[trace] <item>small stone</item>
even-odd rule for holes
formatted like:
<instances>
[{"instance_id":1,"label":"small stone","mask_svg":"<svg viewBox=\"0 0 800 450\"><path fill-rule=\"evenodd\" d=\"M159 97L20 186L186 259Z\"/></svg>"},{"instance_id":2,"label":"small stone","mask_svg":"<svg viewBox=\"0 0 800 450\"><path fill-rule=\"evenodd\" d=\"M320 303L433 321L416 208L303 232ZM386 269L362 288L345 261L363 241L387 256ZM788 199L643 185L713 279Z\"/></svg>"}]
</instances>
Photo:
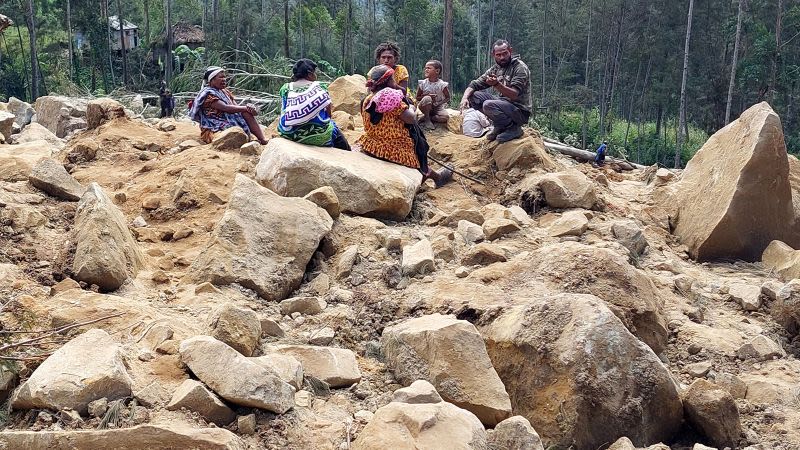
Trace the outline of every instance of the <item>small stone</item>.
<instances>
[{"instance_id":1,"label":"small stone","mask_svg":"<svg viewBox=\"0 0 800 450\"><path fill-rule=\"evenodd\" d=\"M698 344L693 342L694 343L691 343L687 349L687 351L690 355L694 355L699 353L704 348Z\"/></svg>"},{"instance_id":2,"label":"small stone","mask_svg":"<svg viewBox=\"0 0 800 450\"><path fill-rule=\"evenodd\" d=\"M761 293L767 296L771 300L778 300L778 294L783 286L781 283L774 280L768 280L762 284L761 289Z\"/></svg>"},{"instance_id":3,"label":"small stone","mask_svg":"<svg viewBox=\"0 0 800 450\"><path fill-rule=\"evenodd\" d=\"M714 380L717 385L727 390L731 394L734 399L740 399L745 398L747 390L747 385L737 376L723 371L715 376Z\"/></svg>"},{"instance_id":4,"label":"small stone","mask_svg":"<svg viewBox=\"0 0 800 450\"><path fill-rule=\"evenodd\" d=\"M222 292L215 286L209 282L203 282L195 287L194 293L197 295L206 293L213 294L221 294Z\"/></svg>"},{"instance_id":5,"label":"small stone","mask_svg":"<svg viewBox=\"0 0 800 450\"><path fill-rule=\"evenodd\" d=\"M306 315L313 315L321 313L327 306L327 303L322 299L318 297L294 297L296 298L285 299L279 303L281 314L286 315L293 315L294 313L298 313Z\"/></svg>"},{"instance_id":6,"label":"small stone","mask_svg":"<svg viewBox=\"0 0 800 450\"><path fill-rule=\"evenodd\" d=\"M355 420L356 420L364 424L366 424L370 422L374 416L374 413L371 412L367 410L358 410L354 415Z\"/></svg>"},{"instance_id":7,"label":"small stone","mask_svg":"<svg viewBox=\"0 0 800 450\"><path fill-rule=\"evenodd\" d=\"M729 296L735 301L746 311L755 311L759 309L761 305L761 287L759 286L741 283L733 283L729 288Z\"/></svg>"},{"instance_id":8,"label":"small stone","mask_svg":"<svg viewBox=\"0 0 800 450\"><path fill-rule=\"evenodd\" d=\"M485 235L484 231L482 227L474 223L470 222L466 220L462 220L458 222L458 226L457 231L462 237L466 243L474 243L482 241L485 239Z\"/></svg>"},{"instance_id":9,"label":"small stone","mask_svg":"<svg viewBox=\"0 0 800 450\"><path fill-rule=\"evenodd\" d=\"M330 289L330 278L326 273L321 273L308 283L308 290L317 295L325 295Z\"/></svg>"},{"instance_id":10,"label":"small stone","mask_svg":"<svg viewBox=\"0 0 800 450\"><path fill-rule=\"evenodd\" d=\"M469 268L464 266L459 266L455 271L455 273L456 277L460 278L464 278L468 276L471 272Z\"/></svg>"},{"instance_id":11,"label":"small stone","mask_svg":"<svg viewBox=\"0 0 800 450\"><path fill-rule=\"evenodd\" d=\"M268 318L261 318L261 330L262 336L283 337L285 336L285 332L276 321Z\"/></svg>"},{"instance_id":12,"label":"small stone","mask_svg":"<svg viewBox=\"0 0 800 450\"><path fill-rule=\"evenodd\" d=\"M359 255L358 253L358 245L352 245L345 249L339 258L336 269L336 274L337 278L342 279L349 277L351 275L353 267L357 261Z\"/></svg>"},{"instance_id":13,"label":"small stone","mask_svg":"<svg viewBox=\"0 0 800 450\"><path fill-rule=\"evenodd\" d=\"M194 230L190 228L181 228L183 229L179 229L176 233L175 232L172 238L173 241L177 241L183 239L184 239L190 236L194 233Z\"/></svg>"},{"instance_id":14,"label":"small stone","mask_svg":"<svg viewBox=\"0 0 800 450\"><path fill-rule=\"evenodd\" d=\"M93 417L103 417L108 409L108 402L107 398L102 398L97 400L93 401L88 404L88 414Z\"/></svg>"},{"instance_id":15,"label":"small stone","mask_svg":"<svg viewBox=\"0 0 800 450\"><path fill-rule=\"evenodd\" d=\"M147 227L147 223L143 217L142 216L138 216L132 221L131 225L135 228L140 228Z\"/></svg>"},{"instance_id":16,"label":"small stone","mask_svg":"<svg viewBox=\"0 0 800 450\"><path fill-rule=\"evenodd\" d=\"M158 209L161 205L161 199L155 196L151 196L145 198L142 203L142 208L148 210L153 210Z\"/></svg>"},{"instance_id":17,"label":"small stone","mask_svg":"<svg viewBox=\"0 0 800 450\"><path fill-rule=\"evenodd\" d=\"M430 241L423 239L412 245L408 245L403 248L402 265L402 271L404 275L412 276L416 274L425 274L433 272L435 269L433 250Z\"/></svg>"},{"instance_id":18,"label":"small stone","mask_svg":"<svg viewBox=\"0 0 800 450\"><path fill-rule=\"evenodd\" d=\"M294 320L295 325L299 326L305 323L306 319L302 316L297 316L299 317L295 317Z\"/></svg>"},{"instance_id":19,"label":"small stone","mask_svg":"<svg viewBox=\"0 0 800 450\"><path fill-rule=\"evenodd\" d=\"M321 208L326 210L330 216L334 219L338 218L340 214L340 202L334 190L329 186L323 186L308 193L303 198L312 202Z\"/></svg>"},{"instance_id":20,"label":"small stone","mask_svg":"<svg viewBox=\"0 0 800 450\"><path fill-rule=\"evenodd\" d=\"M325 346L331 343L335 337L335 333L333 329L329 327L325 327L321 329L312 333L312 335L309 339L309 344L316 345Z\"/></svg>"},{"instance_id":21,"label":"small stone","mask_svg":"<svg viewBox=\"0 0 800 450\"><path fill-rule=\"evenodd\" d=\"M295 393L295 405L299 407L309 407L313 400L313 396L311 392L305 390L301 390Z\"/></svg>"},{"instance_id":22,"label":"small stone","mask_svg":"<svg viewBox=\"0 0 800 450\"><path fill-rule=\"evenodd\" d=\"M214 423L219 426L224 426L229 424L236 418L236 414L202 383L195 380L187 379L176 389L166 409L172 411L178 410L184 408L199 414L209 421Z\"/></svg>"},{"instance_id":23,"label":"small stone","mask_svg":"<svg viewBox=\"0 0 800 450\"><path fill-rule=\"evenodd\" d=\"M256 430L256 419L255 414L250 414L245 416L239 416L237 420L237 424L238 430L240 434L249 435L255 434Z\"/></svg>"},{"instance_id":24,"label":"small stone","mask_svg":"<svg viewBox=\"0 0 800 450\"><path fill-rule=\"evenodd\" d=\"M261 147L260 143L255 141L250 142L246 143L240 147L239 151L240 155L247 156L252 156L259 155L261 151Z\"/></svg>"},{"instance_id":25,"label":"small stone","mask_svg":"<svg viewBox=\"0 0 800 450\"><path fill-rule=\"evenodd\" d=\"M141 350L137 356L137 358L141 361L146 362L151 361L155 359L155 355L149 350Z\"/></svg>"},{"instance_id":26,"label":"small stone","mask_svg":"<svg viewBox=\"0 0 800 450\"><path fill-rule=\"evenodd\" d=\"M161 354L174 355L179 352L179 347L180 343L179 341L170 339L163 342L156 347L156 352Z\"/></svg>"},{"instance_id":27,"label":"small stone","mask_svg":"<svg viewBox=\"0 0 800 450\"><path fill-rule=\"evenodd\" d=\"M80 289L80 284L74 280L70 278L65 278L65 279L56 284L50 288L50 295L54 296L63 292L74 289Z\"/></svg>"},{"instance_id":28,"label":"small stone","mask_svg":"<svg viewBox=\"0 0 800 450\"><path fill-rule=\"evenodd\" d=\"M505 253L502 248L493 244L485 243L480 243L468 250L462 259L461 264L466 266L483 265L488 265L497 262L503 262L507 260Z\"/></svg>"},{"instance_id":29,"label":"small stone","mask_svg":"<svg viewBox=\"0 0 800 450\"><path fill-rule=\"evenodd\" d=\"M114 194L114 200L116 204L122 204L126 202L127 201L127 197L125 193L123 192L118 192Z\"/></svg>"},{"instance_id":30,"label":"small stone","mask_svg":"<svg viewBox=\"0 0 800 450\"><path fill-rule=\"evenodd\" d=\"M696 363L690 364L686 366L686 370L689 375L695 378L700 378L706 376L711 369L713 364L709 361L703 361Z\"/></svg>"},{"instance_id":31,"label":"small stone","mask_svg":"<svg viewBox=\"0 0 800 450\"><path fill-rule=\"evenodd\" d=\"M780 358L786 356L785 352L778 343L777 343L763 335L759 335L740 347L737 351L737 356L742 360L746 360L752 358L758 361L765 361L773 359L775 356Z\"/></svg>"},{"instance_id":32,"label":"small stone","mask_svg":"<svg viewBox=\"0 0 800 450\"><path fill-rule=\"evenodd\" d=\"M402 235L399 230L384 229L380 229L376 231L376 236L377 236L382 247L383 247L390 251L399 250L402 244Z\"/></svg>"},{"instance_id":33,"label":"small stone","mask_svg":"<svg viewBox=\"0 0 800 450\"><path fill-rule=\"evenodd\" d=\"M574 236L581 236L588 228L589 221L583 211L579 210L574 210L572 211L567 211L550 226L548 230L548 235L553 237Z\"/></svg>"},{"instance_id":34,"label":"small stone","mask_svg":"<svg viewBox=\"0 0 800 450\"><path fill-rule=\"evenodd\" d=\"M157 283L165 283L169 281L170 280L168 275L162 270L156 270L152 275L152 280Z\"/></svg>"},{"instance_id":35,"label":"small stone","mask_svg":"<svg viewBox=\"0 0 800 450\"><path fill-rule=\"evenodd\" d=\"M409 387L398 389L393 393L392 401L412 404L437 403L443 400L432 384L424 380L416 380Z\"/></svg>"},{"instance_id":36,"label":"small stone","mask_svg":"<svg viewBox=\"0 0 800 450\"><path fill-rule=\"evenodd\" d=\"M59 416L60 420L66 424L73 425L79 425L83 423L83 421L80 415L77 411L71 409L67 409L59 412Z\"/></svg>"},{"instance_id":37,"label":"small stone","mask_svg":"<svg viewBox=\"0 0 800 450\"><path fill-rule=\"evenodd\" d=\"M486 240L494 240L511 233L520 230L520 226L513 220L502 218L490 218L485 221L482 227Z\"/></svg>"}]
</instances>

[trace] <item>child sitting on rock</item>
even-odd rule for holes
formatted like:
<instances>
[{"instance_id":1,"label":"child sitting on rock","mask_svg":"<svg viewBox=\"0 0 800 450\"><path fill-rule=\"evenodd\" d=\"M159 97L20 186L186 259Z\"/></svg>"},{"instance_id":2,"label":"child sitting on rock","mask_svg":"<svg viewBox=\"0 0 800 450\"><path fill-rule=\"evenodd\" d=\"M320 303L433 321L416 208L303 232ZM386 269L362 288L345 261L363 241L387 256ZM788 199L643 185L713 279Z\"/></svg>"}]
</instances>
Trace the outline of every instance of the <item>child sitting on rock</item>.
<instances>
[{"instance_id":1,"label":"child sitting on rock","mask_svg":"<svg viewBox=\"0 0 800 450\"><path fill-rule=\"evenodd\" d=\"M436 60L432 60L427 62L424 69L425 79L418 81L418 88L416 96L419 110L424 114L423 126L430 131L436 127L432 122L447 123L449 117L445 109L450 100L450 94L448 88L449 83L444 81L439 78L442 71L442 65L440 61Z\"/></svg>"}]
</instances>

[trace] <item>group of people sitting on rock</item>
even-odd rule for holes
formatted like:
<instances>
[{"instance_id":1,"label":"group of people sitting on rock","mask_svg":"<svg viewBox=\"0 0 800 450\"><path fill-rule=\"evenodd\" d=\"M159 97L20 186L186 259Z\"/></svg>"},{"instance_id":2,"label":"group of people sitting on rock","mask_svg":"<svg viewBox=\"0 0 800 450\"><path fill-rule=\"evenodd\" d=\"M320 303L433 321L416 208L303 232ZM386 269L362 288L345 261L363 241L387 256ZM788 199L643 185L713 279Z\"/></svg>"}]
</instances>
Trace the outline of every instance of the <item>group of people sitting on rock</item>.
<instances>
[{"instance_id":1,"label":"group of people sitting on rock","mask_svg":"<svg viewBox=\"0 0 800 450\"><path fill-rule=\"evenodd\" d=\"M450 119L446 109L451 99L448 83L441 79L442 64L436 60L427 61L424 70L425 78L418 81L416 96L410 96L408 88L409 70L399 63L400 51L396 44L387 42L379 45L375 52L376 64L367 74L368 96L362 101L361 112L364 124L364 133L358 141L362 153L384 160L419 170L425 179L431 178L439 188L452 178L453 172L449 167L435 171L428 167L428 145L423 129L435 129L434 122L445 123ZM513 54L513 49L506 40L497 40L491 49L496 63L482 75L471 82L464 92L460 105L463 116L462 128L465 135L506 142L523 136L522 125L528 122L531 112L530 72L525 63ZM280 90L281 108L278 131L282 137L302 144L351 150L350 144L332 118L332 100L326 86L317 80L317 65L309 59L299 59L292 68L292 81L283 85ZM252 104L238 105L227 87L226 73L222 67L212 66L204 73L203 86L190 106L189 117L200 124L202 141L210 143L215 133L237 125L264 145L267 140L255 118L259 110ZM422 114L422 125L417 121L417 108ZM499 96L484 91L492 87Z\"/></svg>"}]
</instances>

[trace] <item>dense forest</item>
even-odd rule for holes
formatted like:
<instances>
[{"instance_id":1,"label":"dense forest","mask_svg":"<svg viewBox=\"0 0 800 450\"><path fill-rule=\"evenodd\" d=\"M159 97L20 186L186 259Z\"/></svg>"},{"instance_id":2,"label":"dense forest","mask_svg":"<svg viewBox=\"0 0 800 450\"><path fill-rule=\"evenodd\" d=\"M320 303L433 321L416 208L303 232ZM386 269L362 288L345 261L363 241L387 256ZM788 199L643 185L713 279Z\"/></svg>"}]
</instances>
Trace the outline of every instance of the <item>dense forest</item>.
<instances>
[{"instance_id":1,"label":"dense forest","mask_svg":"<svg viewBox=\"0 0 800 450\"><path fill-rule=\"evenodd\" d=\"M401 62L410 69L412 81L421 77L426 59L442 59L452 93L462 92L468 82L492 64L491 42L506 38L529 67L536 111L531 121L543 134L580 147L590 147L607 138L612 152L645 164L675 165L675 148L681 148L679 165L684 163L706 138L755 102L768 101L781 117L789 151L800 152L800 125L795 100L800 86L800 0L640 0L128 0L8 0L3 12L16 23L0 35L0 97L14 96L28 100L44 94L95 95L124 92L154 92L165 78L174 92L189 95L198 88L203 66L220 63L233 70L235 87L252 95L273 96L288 74L292 60L301 57L315 58L328 78L347 73L365 73L374 63L373 51L378 42L395 40L402 50ZM138 27L135 49L113 50L120 31L109 26L108 16L115 16ZM165 23L201 26L201 44L185 45L175 28L166 29ZM166 48L172 48L172 58L166 57Z\"/></svg>"}]
</instances>

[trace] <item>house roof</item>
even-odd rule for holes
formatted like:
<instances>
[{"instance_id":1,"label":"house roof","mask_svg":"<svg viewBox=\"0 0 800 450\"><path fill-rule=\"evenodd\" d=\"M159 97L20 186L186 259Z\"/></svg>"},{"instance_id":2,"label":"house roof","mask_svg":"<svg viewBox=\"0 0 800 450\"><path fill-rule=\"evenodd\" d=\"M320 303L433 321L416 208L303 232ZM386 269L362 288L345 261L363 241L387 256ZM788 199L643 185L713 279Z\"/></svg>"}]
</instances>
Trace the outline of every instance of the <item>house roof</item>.
<instances>
[{"instance_id":1,"label":"house roof","mask_svg":"<svg viewBox=\"0 0 800 450\"><path fill-rule=\"evenodd\" d=\"M193 25L182 21L177 23L172 27L173 33L173 44L176 46L184 44L201 44L205 42L205 37L203 28L199 25ZM166 45L166 33L162 32L158 39L152 43L155 45L162 46Z\"/></svg>"},{"instance_id":2,"label":"house roof","mask_svg":"<svg viewBox=\"0 0 800 450\"><path fill-rule=\"evenodd\" d=\"M115 30L119 30L120 29L118 16L109 16L108 21L109 19L109 27ZM137 26L125 19L124 19L124 29L129 30L138 29L138 26Z\"/></svg>"}]
</instances>

